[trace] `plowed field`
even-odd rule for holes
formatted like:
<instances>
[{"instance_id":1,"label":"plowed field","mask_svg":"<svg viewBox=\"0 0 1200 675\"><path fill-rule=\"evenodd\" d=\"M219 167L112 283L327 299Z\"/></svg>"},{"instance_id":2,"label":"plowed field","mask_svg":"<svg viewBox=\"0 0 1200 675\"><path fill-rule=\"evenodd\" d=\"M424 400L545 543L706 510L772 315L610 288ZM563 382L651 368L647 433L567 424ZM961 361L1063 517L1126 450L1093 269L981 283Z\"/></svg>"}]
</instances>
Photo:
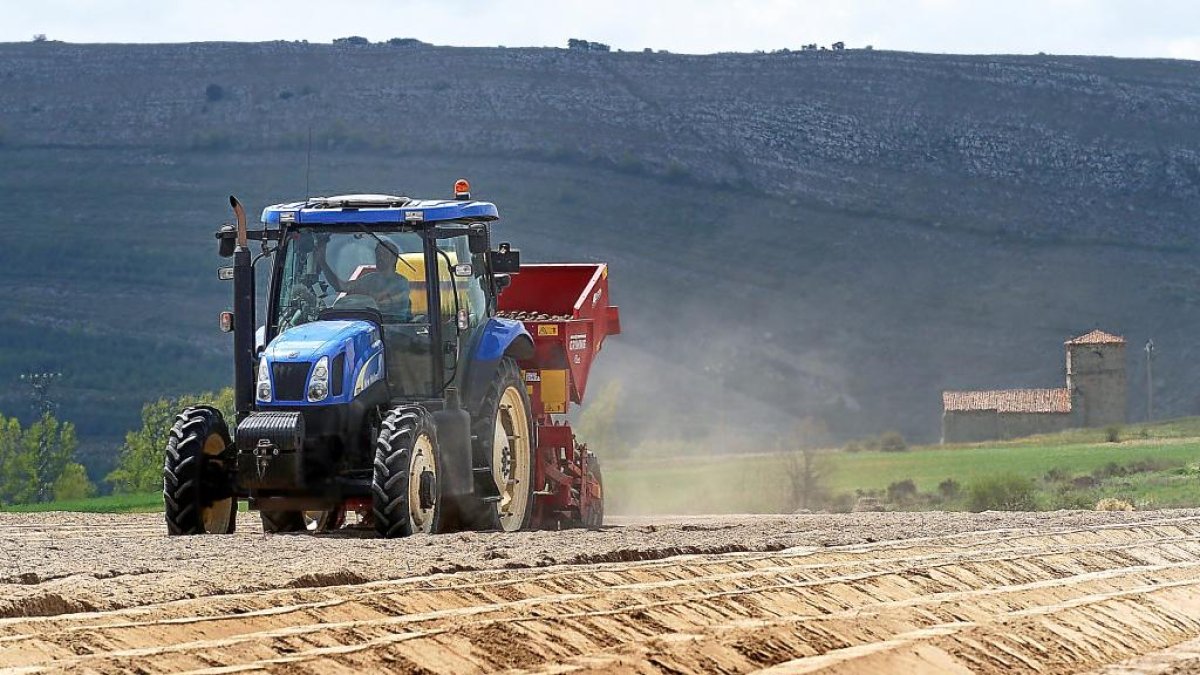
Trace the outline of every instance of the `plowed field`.
<instances>
[{"instance_id":1,"label":"plowed field","mask_svg":"<svg viewBox=\"0 0 1200 675\"><path fill-rule=\"evenodd\" d=\"M716 517L621 522L600 532L470 533L381 542L350 533L322 536L261 534L250 514L242 514L239 533L230 537L166 538L160 516L0 515L0 670L89 672L489 672L493 671L780 672L1200 672L1200 511L1146 513L962 514L882 514Z\"/></svg>"}]
</instances>

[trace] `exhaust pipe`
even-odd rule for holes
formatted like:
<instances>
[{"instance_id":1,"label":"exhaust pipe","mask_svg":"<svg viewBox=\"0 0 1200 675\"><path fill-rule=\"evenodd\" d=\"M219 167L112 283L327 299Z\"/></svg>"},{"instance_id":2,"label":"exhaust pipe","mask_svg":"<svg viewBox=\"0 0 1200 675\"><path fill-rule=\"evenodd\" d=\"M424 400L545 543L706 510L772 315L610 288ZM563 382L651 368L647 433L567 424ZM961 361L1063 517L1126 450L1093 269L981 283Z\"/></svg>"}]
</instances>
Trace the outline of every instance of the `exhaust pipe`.
<instances>
[{"instance_id":1,"label":"exhaust pipe","mask_svg":"<svg viewBox=\"0 0 1200 675\"><path fill-rule=\"evenodd\" d=\"M233 255L234 322L234 382L236 415L238 424L253 411L255 379L255 335L256 325L254 276L251 253L249 248L245 210L236 197L231 195L228 199L236 217L236 244Z\"/></svg>"}]
</instances>

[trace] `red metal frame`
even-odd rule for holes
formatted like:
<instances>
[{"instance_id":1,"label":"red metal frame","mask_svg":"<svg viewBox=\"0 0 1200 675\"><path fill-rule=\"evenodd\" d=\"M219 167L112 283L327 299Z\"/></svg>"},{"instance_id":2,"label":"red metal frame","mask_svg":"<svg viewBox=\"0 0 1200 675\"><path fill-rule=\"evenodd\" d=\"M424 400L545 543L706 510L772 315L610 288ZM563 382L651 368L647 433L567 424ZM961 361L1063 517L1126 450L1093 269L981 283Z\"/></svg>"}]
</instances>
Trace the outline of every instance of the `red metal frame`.
<instances>
[{"instance_id":1,"label":"red metal frame","mask_svg":"<svg viewBox=\"0 0 1200 675\"><path fill-rule=\"evenodd\" d=\"M498 311L508 315L531 313L538 317L524 322L534 341L534 356L520 362L529 389L537 435L534 466L535 478L534 527L544 528L582 524L584 514L603 498L603 486L590 478L587 449L576 440L569 424L558 416L566 413L570 403L582 404L592 362L608 336L620 333L619 309L609 304L608 265L601 263L583 264L524 264L498 299ZM548 403L542 393L543 371L565 371L568 401Z\"/></svg>"}]
</instances>

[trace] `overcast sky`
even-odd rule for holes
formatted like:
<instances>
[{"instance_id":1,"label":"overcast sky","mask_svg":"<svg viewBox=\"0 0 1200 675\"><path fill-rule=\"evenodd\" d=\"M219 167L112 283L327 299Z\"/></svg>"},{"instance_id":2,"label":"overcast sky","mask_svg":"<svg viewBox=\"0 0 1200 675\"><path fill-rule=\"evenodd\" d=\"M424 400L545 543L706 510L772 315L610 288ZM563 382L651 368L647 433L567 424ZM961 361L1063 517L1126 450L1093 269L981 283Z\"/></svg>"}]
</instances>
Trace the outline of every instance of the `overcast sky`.
<instances>
[{"instance_id":1,"label":"overcast sky","mask_svg":"<svg viewBox=\"0 0 1200 675\"><path fill-rule=\"evenodd\" d=\"M1200 2L1191 0L708 0L287 0L0 0L5 19L0 23L0 41L28 41L35 33L70 42L151 42L304 40L323 42L346 35L360 35L377 42L393 37L413 37L439 45L482 46L564 46L568 38L577 37L609 43L614 49L639 50L645 47L691 53L767 50L843 40L850 47L869 45L882 49L959 53L1052 53L1200 59Z\"/></svg>"}]
</instances>

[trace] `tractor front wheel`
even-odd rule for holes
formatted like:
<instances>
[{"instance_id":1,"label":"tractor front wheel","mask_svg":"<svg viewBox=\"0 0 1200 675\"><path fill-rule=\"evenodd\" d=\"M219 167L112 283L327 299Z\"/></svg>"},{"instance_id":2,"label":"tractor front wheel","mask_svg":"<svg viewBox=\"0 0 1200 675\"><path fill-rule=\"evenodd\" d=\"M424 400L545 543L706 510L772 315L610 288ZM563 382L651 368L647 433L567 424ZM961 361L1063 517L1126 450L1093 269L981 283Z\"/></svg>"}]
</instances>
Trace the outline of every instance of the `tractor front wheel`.
<instances>
[{"instance_id":1,"label":"tractor front wheel","mask_svg":"<svg viewBox=\"0 0 1200 675\"><path fill-rule=\"evenodd\" d=\"M433 423L430 416L423 408L411 406L394 409L384 417L378 436L373 471L372 498L372 512L376 531L385 538L401 537L420 532L431 533L440 527L442 504L439 475L441 462Z\"/></svg>"},{"instance_id":2,"label":"tractor front wheel","mask_svg":"<svg viewBox=\"0 0 1200 675\"><path fill-rule=\"evenodd\" d=\"M165 454L163 491L166 521L169 535L231 534L236 528L237 503L234 494L232 444L226 423L218 409L204 406L186 408L178 415L169 435Z\"/></svg>"}]
</instances>

